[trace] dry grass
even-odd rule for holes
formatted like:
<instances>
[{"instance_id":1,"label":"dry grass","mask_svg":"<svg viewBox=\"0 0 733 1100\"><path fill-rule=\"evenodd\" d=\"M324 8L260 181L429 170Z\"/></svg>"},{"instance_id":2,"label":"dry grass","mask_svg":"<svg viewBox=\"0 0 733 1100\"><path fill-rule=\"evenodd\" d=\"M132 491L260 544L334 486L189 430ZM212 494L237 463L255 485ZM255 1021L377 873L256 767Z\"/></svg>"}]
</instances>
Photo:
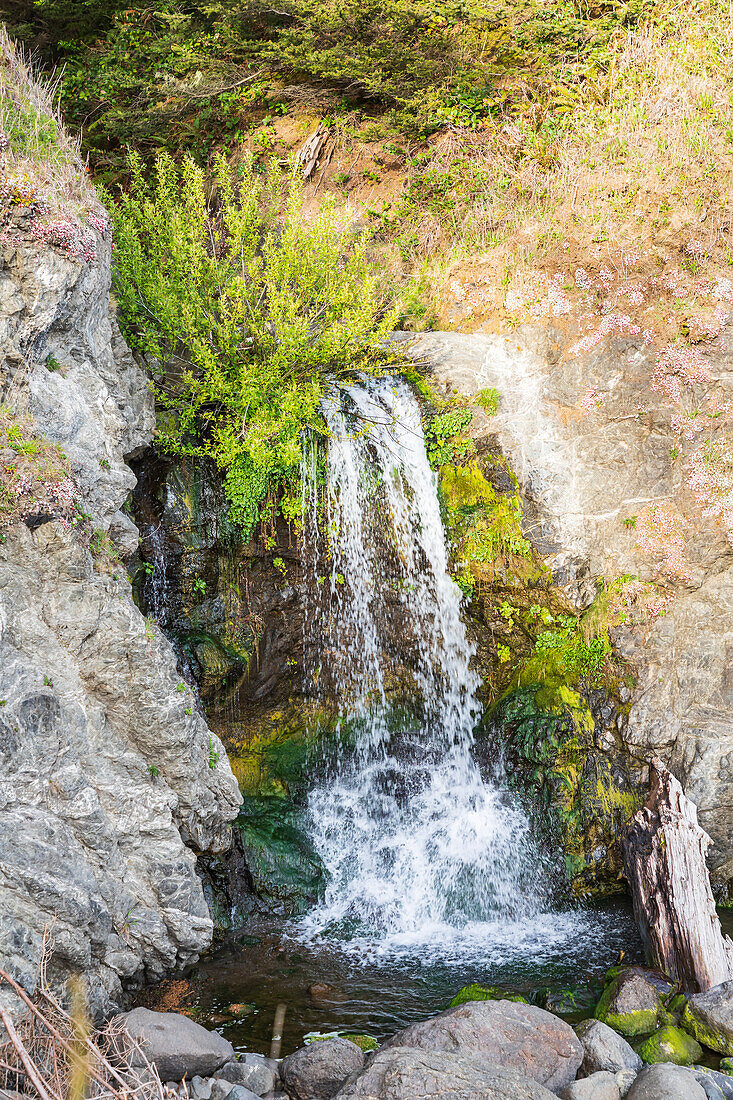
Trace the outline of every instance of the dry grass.
<instances>
[{"instance_id":1,"label":"dry grass","mask_svg":"<svg viewBox=\"0 0 733 1100\"><path fill-rule=\"evenodd\" d=\"M646 258L636 273L658 273L674 263L708 271L733 264L731 172L733 165L733 113L729 91L733 74L733 15L729 2L695 1L662 9L654 21L620 39L609 72L596 82L587 79L572 110L546 119L515 121L471 139L470 164L474 181L479 185L452 227L445 217L425 216L417 228L422 254L440 252L444 280L477 281L484 287L473 304L477 322L504 308L506 287L520 287L528 272L543 270L555 274L581 265L592 271L609 262L617 268L631 248ZM461 155L454 138L444 138L420 173L448 171Z\"/></svg>"},{"instance_id":2,"label":"dry grass","mask_svg":"<svg viewBox=\"0 0 733 1100\"><path fill-rule=\"evenodd\" d=\"M0 969L0 992L13 991L20 1009L11 1015L4 1002L0 1000L0 1091L22 1088L24 1095L42 1100L167 1100L170 1094L136 1042L129 1036L119 1019L113 1019L99 1032L93 1029L87 1015L84 995L80 980L70 980L69 1012L49 990L42 966L37 991L32 998L6 973Z\"/></svg>"}]
</instances>

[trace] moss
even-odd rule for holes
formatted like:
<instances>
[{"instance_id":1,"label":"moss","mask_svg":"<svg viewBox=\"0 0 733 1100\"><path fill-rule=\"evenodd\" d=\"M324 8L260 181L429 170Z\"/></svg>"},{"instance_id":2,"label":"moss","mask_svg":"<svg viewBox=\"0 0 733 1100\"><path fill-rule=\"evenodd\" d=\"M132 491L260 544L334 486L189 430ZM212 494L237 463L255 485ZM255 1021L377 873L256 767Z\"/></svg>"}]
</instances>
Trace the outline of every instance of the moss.
<instances>
[{"instance_id":1,"label":"moss","mask_svg":"<svg viewBox=\"0 0 733 1100\"><path fill-rule=\"evenodd\" d=\"M278 903L287 913L298 913L317 900L324 886L325 874L319 859L304 830L298 809L281 798L245 798L235 825L240 846L257 893Z\"/></svg>"},{"instance_id":2,"label":"moss","mask_svg":"<svg viewBox=\"0 0 733 1100\"><path fill-rule=\"evenodd\" d=\"M300 703L268 711L265 715L254 716L235 730L226 732L224 738L230 762L243 794L256 797L271 796L297 796L306 785L315 768L322 768L332 754L350 743L354 732L349 726L338 726L332 714L316 704L307 705Z\"/></svg>"},{"instance_id":3,"label":"moss","mask_svg":"<svg viewBox=\"0 0 733 1100\"><path fill-rule=\"evenodd\" d=\"M689 1002L684 1009L681 1020L681 1026L700 1043L710 1049L726 1056L733 1056L733 1040L717 1031L713 1027L696 1016Z\"/></svg>"},{"instance_id":4,"label":"moss","mask_svg":"<svg viewBox=\"0 0 733 1100\"><path fill-rule=\"evenodd\" d=\"M595 743L595 723L585 696L565 683L527 685L507 696L491 716L491 731L500 730L505 738L505 749L513 784L532 801L535 819L543 821L550 842L561 848L568 880L577 895L607 896L622 891L619 880L620 860L617 839L621 828L641 804L643 792L632 784L622 766L597 750Z\"/></svg>"},{"instance_id":5,"label":"moss","mask_svg":"<svg viewBox=\"0 0 733 1100\"><path fill-rule=\"evenodd\" d=\"M455 546L455 558L466 563L477 584L485 583L494 575L497 559L508 556L517 559L531 558L531 547L521 530L522 511L521 502L517 493L498 493L475 460L463 465L447 465L442 468L440 490L448 532Z\"/></svg>"},{"instance_id":6,"label":"moss","mask_svg":"<svg viewBox=\"0 0 733 1100\"><path fill-rule=\"evenodd\" d=\"M368 1052L377 1050L379 1045L376 1039L368 1035L346 1033L339 1036L358 1046L363 1052Z\"/></svg>"},{"instance_id":7,"label":"moss","mask_svg":"<svg viewBox=\"0 0 733 1100\"><path fill-rule=\"evenodd\" d=\"M733 1058L729 1057L723 1057L720 1061L719 1070L724 1073L733 1076Z\"/></svg>"},{"instance_id":8,"label":"moss","mask_svg":"<svg viewBox=\"0 0 733 1100\"><path fill-rule=\"evenodd\" d=\"M647 1008L624 1012L614 1011L612 1007L619 991L619 979L615 978L606 987L599 1001L594 1014L596 1018L627 1038L645 1036L656 1030L659 1018L660 1003L654 1008Z\"/></svg>"},{"instance_id":9,"label":"moss","mask_svg":"<svg viewBox=\"0 0 733 1100\"><path fill-rule=\"evenodd\" d=\"M692 1065L699 1061L702 1056L702 1048L696 1040L679 1027L666 1024L643 1042L637 1045L635 1049L645 1063L652 1064L663 1062L669 1062L683 1066Z\"/></svg>"},{"instance_id":10,"label":"moss","mask_svg":"<svg viewBox=\"0 0 733 1100\"><path fill-rule=\"evenodd\" d=\"M495 1000L505 1000L520 1003L529 1003L525 997L520 994L508 991L495 987L487 987L477 983L472 983L462 988L453 998L447 1007L452 1008L472 1001Z\"/></svg>"}]
</instances>

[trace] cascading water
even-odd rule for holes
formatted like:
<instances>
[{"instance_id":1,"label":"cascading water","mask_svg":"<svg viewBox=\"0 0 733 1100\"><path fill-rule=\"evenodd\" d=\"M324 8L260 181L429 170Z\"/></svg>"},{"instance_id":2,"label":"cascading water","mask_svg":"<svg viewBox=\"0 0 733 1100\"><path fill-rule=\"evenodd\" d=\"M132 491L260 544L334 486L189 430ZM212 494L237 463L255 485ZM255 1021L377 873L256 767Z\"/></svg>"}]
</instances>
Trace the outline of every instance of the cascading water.
<instances>
[{"instance_id":1,"label":"cascading water","mask_svg":"<svg viewBox=\"0 0 733 1100\"><path fill-rule=\"evenodd\" d=\"M450 577L435 476L427 461L418 405L406 385L389 380L342 388L323 405L330 432L325 525L331 552L327 574L314 580L329 586L324 645L345 726L357 732L352 753L342 755L337 774L311 791L309 801L310 836L329 874L325 900L305 919L308 930L342 937L368 935L393 944L462 938L499 921L515 921L539 911L537 855L532 850L529 822L497 778L483 778L472 756L478 678L469 665L473 652L459 614L460 591ZM395 720L395 636L413 704ZM303 502L306 527L314 527L314 476Z\"/></svg>"}]
</instances>

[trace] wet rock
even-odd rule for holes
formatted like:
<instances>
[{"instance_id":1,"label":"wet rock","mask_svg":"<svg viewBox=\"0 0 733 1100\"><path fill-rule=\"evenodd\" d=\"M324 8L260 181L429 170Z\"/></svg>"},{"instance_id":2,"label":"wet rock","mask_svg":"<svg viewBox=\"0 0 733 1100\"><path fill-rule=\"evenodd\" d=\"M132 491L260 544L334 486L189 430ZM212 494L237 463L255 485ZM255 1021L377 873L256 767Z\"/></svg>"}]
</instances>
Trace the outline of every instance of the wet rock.
<instances>
[{"instance_id":1,"label":"wet rock","mask_svg":"<svg viewBox=\"0 0 733 1100\"><path fill-rule=\"evenodd\" d=\"M334 987L326 983L313 983L308 988L308 994L315 999L330 997L335 991Z\"/></svg>"},{"instance_id":2,"label":"wet rock","mask_svg":"<svg viewBox=\"0 0 733 1100\"><path fill-rule=\"evenodd\" d=\"M733 1055L733 980L720 984L705 992L696 994L689 997L682 1015L682 1026L702 1044L724 1055Z\"/></svg>"},{"instance_id":3,"label":"wet rock","mask_svg":"<svg viewBox=\"0 0 733 1100\"><path fill-rule=\"evenodd\" d=\"M643 1035L656 1029L662 1007L659 989L638 969L622 971L610 981L601 997L595 1012L595 1017L622 1035L633 1037Z\"/></svg>"},{"instance_id":4,"label":"wet rock","mask_svg":"<svg viewBox=\"0 0 733 1100\"><path fill-rule=\"evenodd\" d=\"M288 1091L295 1100L328 1100L335 1095L350 1075L361 1070L364 1064L364 1052L357 1046L346 1039L335 1038L315 1042L284 1059L280 1067L281 1077Z\"/></svg>"},{"instance_id":5,"label":"wet rock","mask_svg":"<svg viewBox=\"0 0 733 1100\"><path fill-rule=\"evenodd\" d=\"M194 1021L176 1013L155 1012L145 1008L137 1008L120 1017L131 1037L139 1042L146 1057L156 1068L162 1080L181 1081L184 1076L188 1078L209 1076L234 1057L233 1046L220 1035L210 1032Z\"/></svg>"},{"instance_id":6,"label":"wet rock","mask_svg":"<svg viewBox=\"0 0 733 1100\"><path fill-rule=\"evenodd\" d=\"M215 1079L223 1083L242 1085L261 1096L273 1090L279 1076L276 1062L261 1055L253 1053L244 1054L239 1060L229 1062L214 1074Z\"/></svg>"},{"instance_id":7,"label":"wet rock","mask_svg":"<svg viewBox=\"0 0 733 1100\"><path fill-rule=\"evenodd\" d=\"M449 1009L437 1016L410 1026L389 1040L386 1047L417 1047L424 1050L452 1052L483 1060L489 1064L517 1069L552 1090L560 1089L574 1079L583 1059L583 1047L570 1026L555 1016L534 1006L505 1001L476 1001Z\"/></svg>"},{"instance_id":8,"label":"wet rock","mask_svg":"<svg viewBox=\"0 0 733 1100\"><path fill-rule=\"evenodd\" d=\"M639 1074L627 1095L627 1100L708 1100L706 1092L689 1069L665 1064L659 1064L644 1068Z\"/></svg>"},{"instance_id":9,"label":"wet rock","mask_svg":"<svg viewBox=\"0 0 733 1100\"><path fill-rule=\"evenodd\" d=\"M560 1100L620 1100L620 1090L615 1074L605 1071L599 1071L583 1079L573 1082L559 1092Z\"/></svg>"},{"instance_id":10,"label":"wet rock","mask_svg":"<svg viewBox=\"0 0 733 1100\"><path fill-rule=\"evenodd\" d=\"M588 1075L601 1070L616 1072L623 1070L631 1070L638 1072L642 1066L642 1060L625 1039L606 1024L596 1019L589 1019L580 1023L575 1030L584 1048L583 1069Z\"/></svg>"},{"instance_id":11,"label":"wet rock","mask_svg":"<svg viewBox=\"0 0 733 1100\"><path fill-rule=\"evenodd\" d=\"M337 1095L337 1100L432 1100L540 1100L553 1100L554 1094L534 1080L517 1070L490 1064L481 1059L454 1053L413 1048L390 1047L380 1049L373 1057L364 1071L353 1075Z\"/></svg>"},{"instance_id":12,"label":"wet rock","mask_svg":"<svg viewBox=\"0 0 733 1100\"><path fill-rule=\"evenodd\" d=\"M690 1066L697 1062L702 1056L702 1049L700 1045L695 1039L680 1028L667 1024L661 1028L642 1043L638 1048L638 1053L646 1064L663 1063L671 1063L683 1066Z\"/></svg>"}]
</instances>

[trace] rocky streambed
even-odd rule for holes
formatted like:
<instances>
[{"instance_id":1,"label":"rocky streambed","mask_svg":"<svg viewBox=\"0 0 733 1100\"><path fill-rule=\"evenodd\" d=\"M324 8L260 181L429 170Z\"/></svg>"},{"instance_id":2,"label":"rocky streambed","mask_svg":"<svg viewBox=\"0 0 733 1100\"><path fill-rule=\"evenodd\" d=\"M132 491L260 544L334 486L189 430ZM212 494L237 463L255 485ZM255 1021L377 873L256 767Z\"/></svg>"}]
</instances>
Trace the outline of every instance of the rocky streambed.
<instances>
[{"instance_id":1,"label":"rocky streambed","mask_svg":"<svg viewBox=\"0 0 733 1100\"><path fill-rule=\"evenodd\" d=\"M129 1031L174 1096L205 1100L405 1100L550 1100L622 1100L725 1100L733 1095L733 981L692 996L678 992L677 984L648 968L618 965L607 972L604 989L593 1015L573 1025L557 1015L525 1001L523 997L474 984L459 992L448 1009L396 1032L378 1046L366 1036L335 1035L310 1042L280 1061L252 1051L238 1054L225 1038L176 1013L161 1013L139 1008L124 1016Z\"/></svg>"}]
</instances>

